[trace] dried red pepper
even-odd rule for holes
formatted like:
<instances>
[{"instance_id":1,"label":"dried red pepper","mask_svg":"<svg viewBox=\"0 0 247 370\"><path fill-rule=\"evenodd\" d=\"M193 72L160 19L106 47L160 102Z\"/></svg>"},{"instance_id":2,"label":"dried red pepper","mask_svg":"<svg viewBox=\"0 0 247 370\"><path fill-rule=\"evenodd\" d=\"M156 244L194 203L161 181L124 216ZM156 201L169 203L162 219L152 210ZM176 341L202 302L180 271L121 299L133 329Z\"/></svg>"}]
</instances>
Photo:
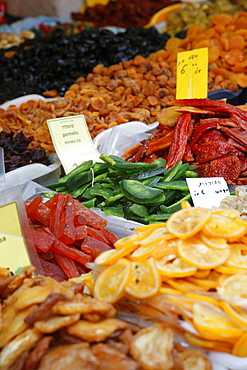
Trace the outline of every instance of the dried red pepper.
<instances>
[{"instance_id":1,"label":"dried red pepper","mask_svg":"<svg viewBox=\"0 0 247 370\"><path fill-rule=\"evenodd\" d=\"M176 126L175 125L173 140L170 146L168 155L167 160L167 169L171 169L176 163L183 159L184 154L185 154L188 137L189 130L191 121L191 114L189 113L183 113L178 119Z\"/></svg>"}]
</instances>

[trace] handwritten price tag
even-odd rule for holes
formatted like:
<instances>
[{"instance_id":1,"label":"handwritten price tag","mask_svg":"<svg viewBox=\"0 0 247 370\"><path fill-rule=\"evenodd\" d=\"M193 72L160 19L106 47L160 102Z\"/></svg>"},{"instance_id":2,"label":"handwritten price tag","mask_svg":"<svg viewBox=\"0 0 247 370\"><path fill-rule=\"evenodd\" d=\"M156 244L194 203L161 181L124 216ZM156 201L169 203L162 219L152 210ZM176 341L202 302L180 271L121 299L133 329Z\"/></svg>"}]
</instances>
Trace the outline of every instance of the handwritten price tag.
<instances>
[{"instance_id":1,"label":"handwritten price tag","mask_svg":"<svg viewBox=\"0 0 247 370\"><path fill-rule=\"evenodd\" d=\"M208 85L208 48L202 48L178 53L177 58L177 71L176 94L176 99L205 98L207 97Z\"/></svg>"},{"instance_id":2,"label":"handwritten price tag","mask_svg":"<svg viewBox=\"0 0 247 370\"><path fill-rule=\"evenodd\" d=\"M19 214L17 205L16 201L5 205L0 206L0 255L1 267L11 268L9 269L14 272L20 267L23 267L31 265L31 263L28 252L24 237L23 237Z\"/></svg>"},{"instance_id":3,"label":"handwritten price tag","mask_svg":"<svg viewBox=\"0 0 247 370\"><path fill-rule=\"evenodd\" d=\"M230 194L226 181L221 177L213 177L209 178L188 178L186 179L195 208L196 207L200 207L211 208L214 206L219 208L220 203L224 198Z\"/></svg>"},{"instance_id":4,"label":"handwritten price tag","mask_svg":"<svg viewBox=\"0 0 247 370\"><path fill-rule=\"evenodd\" d=\"M89 159L96 161L100 161L99 157L100 155L93 143L84 117L82 114L77 116L65 117L47 120L48 125L54 146L57 154L64 168L66 174L72 170L83 162Z\"/></svg>"}]
</instances>

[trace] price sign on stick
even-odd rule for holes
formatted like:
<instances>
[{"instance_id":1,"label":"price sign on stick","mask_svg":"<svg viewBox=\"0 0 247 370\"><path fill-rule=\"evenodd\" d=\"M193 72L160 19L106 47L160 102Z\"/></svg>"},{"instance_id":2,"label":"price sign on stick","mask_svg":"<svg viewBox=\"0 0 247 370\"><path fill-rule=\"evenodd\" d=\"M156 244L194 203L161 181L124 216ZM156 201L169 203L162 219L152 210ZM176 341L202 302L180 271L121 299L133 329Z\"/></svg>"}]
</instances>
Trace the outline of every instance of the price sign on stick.
<instances>
[{"instance_id":1,"label":"price sign on stick","mask_svg":"<svg viewBox=\"0 0 247 370\"><path fill-rule=\"evenodd\" d=\"M66 173L70 172L72 170L83 162L89 159L96 161L100 161L99 157L100 155L93 143L84 117L82 114L77 116L65 117L47 120L47 122L55 149L58 156L63 166Z\"/></svg>"},{"instance_id":2,"label":"price sign on stick","mask_svg":"<svg viewBox=\"0 0 247 370\"><path fill-rule=\"evenodd\" d=\"M226 181L223 177L212 177L210 178L188 178L186 179L190 192L193 202L195 207L200 207L211 208L214 206L219 208L220 203L224 198L230 194Z\"/></svg>"},{"instance_id":3,"label":"price sign on stick","mask_svg":"<svg viewBox=\"0 0 247 370\"><path fill-rule=\"evenodd\" d=\"M176 93L176 99L205 98L207 97L208 87L208 48L202 48L178 53L177 58L177 70Z\"/></svg>"}]
</instances>

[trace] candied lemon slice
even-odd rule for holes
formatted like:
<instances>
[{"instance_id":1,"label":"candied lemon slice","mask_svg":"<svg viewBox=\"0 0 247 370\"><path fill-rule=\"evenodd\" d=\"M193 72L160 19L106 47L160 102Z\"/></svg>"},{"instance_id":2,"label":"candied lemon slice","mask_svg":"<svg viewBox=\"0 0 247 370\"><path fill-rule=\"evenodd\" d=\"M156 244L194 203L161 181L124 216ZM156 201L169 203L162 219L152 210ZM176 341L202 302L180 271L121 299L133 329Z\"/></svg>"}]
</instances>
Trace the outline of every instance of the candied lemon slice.
<instances>
[{"instance_id":1,"label":"candied lemon slice","mask_svg":"<svg viewBox=\"0 0 247 370\"><path fill-rule=\"evenodd\" d=\"M104 270L100 274L96 280L94 286L94 296L95 298L104 300L110 303L113 303L120 299L124 293L126 285L128 284L130 273L131 262L127 258L122 258L112 265L111 265Z\"/></svg>"},{"instance_id":2,"label":"candied lemon slice","mask_svg":"<svg viewBox=\"0 0 247 370\"><path fill-rule=\"evenodd\" d=\"M247 298L247 275L243 274L236 274L228 277L228 278L221 280L221 284L218 288L217 286L217 291L221 298L228 301L228 300L233 301L234 299L234 303L236 306L237 302L237 299L242 298ZM241 299L240 302L241 304Z\"/></svg>"},{"instance_id":3,"label":"candied lemon slice","mask_svg":"<svg viewBox=\"0 0 247 370\"><path fill-rule=\"evenodd\" d=\"M108 250L103 252L97 256L94 262L99 265L101 266L113 264L114 263L121 258L126 256L135 250L139 246L136 244L130 244L120 249L114 249Z\"/></svg>"},{"instance_id":4,"label":"candied lemon slice","mask_svg":"<svg viewBox=\"0 0 247 370\"><path fill-rule=\"evenodd\" d=\"M165 276L174 277L183 277L190 276L194 274L196 270L196 268L188 264L174 254L170 254L166 256L165 256L158 260L156 260L156 265L161 274Z\"/></svg>"},{"instance_id":5,"label":"candied lemon slice","mask_svg":"<svg viewBox=\"0 0 247 370\"><path fill-rule=\"evenodd\" d=\"M229 249L222 249L210 248L197 237L192 237L185 240L180 240L178 244L178 253L181 258L187 263L200 269L207 269L215 267L220 265L224 263L227 259L230 253Z\"/></svg>"},{"instance_id":6,"label":"candied lemon slice","mask_svg":"<svg viewBox=\"0 0 247 370\"><path fill-rule=\"evenodd\" d=\"M237 209L233 208L220 208L216 209L212 209L212 213L215 214L221 215L229 218L234 219L239 218L241 214L240 213Z\"/></svg>"},{"instance_id":7,"label":"candied lemon slice","mask_svg":"<svg viewBox=\"0 0 247 370\"><path fill-rule=\"evenodd\" d=\"M141 262L131 262L130 277L127 285L125 291L132 296L136 298L147 298L152 296L158 292L161 286L161 278L153 258L150 258L145 261Z\"/></svg>"},{"instance_id":8,"label":"candied lemon slice","mask_svg":"<svg viewBox=\"0 0 247 370\"><path fill-rule=\"evenodd\" d=\"M210 350L223 352L231 354L232 350L232 345L229 343L222 341L221 342L217 340L217 341L210 340L210 341L205 339L201 337L188 332L184 334L187 341L192 345L206 349Z\"/></svg>"},{"instance_id":9,"label":"candied lemon slice","mask_svg":"<svg viewBox=\"0 0 247 370\"><path fill-rule=\"evenodd\" d=\"M238 247L232 247L230 250L230 254L225 264L227 266L231 267L235 267L245 269L247 270L247 250L245 249L241 249L240 246L236 246Z\"/></svg>"},{"instance_id":10,"label":"candied lemon slice","mask_svg":"<svg viewBox=\"0 0 247 370\"><path fill-rule=\"evenodd\" d=\"M211 216L211 210L204 208L196 207L198 208L192 207L182 209L176 212L171 215L167 222L167 227L170 233L180 238L187 238L195 234L202 229L205 224Z\"/></svg>"},{"instance_id":11,"label":"candied lemon slice","mask_svg":"<svg viewBox=\"0 0 247 370\"><path fill-rule=\"evenodd\" d=\"M146 247L140 247L133 252L129 257L131 261L138 262L144 261L145 260L155 253L160 247L160 243L163 243L161 242L157 242L159 243L155 243Z\"/></svg>"},{"instance_id":12,"label":"candied lemon slice","mask_svg":"<svg viewBox=\"0 0 247 370\"><path fill-rule=\"evenodd\" d=\"M170 286L183 292L191 292L200 291L204 292L208 290L208 287L206 287L198 286L186 280L186 278L167 278L166 281L166 283L170 285Z\"/></svg>"},{"instance_id":13,"label":"candied lemon slice","mask_svg":"<svg viewBox=\"0 0 247 370\"><path fill-rule=\"evenodd\" d=\"M223 300L222 302L221 300L221 306L225 312L229 317L231 319L238 325L239 325L245 329L246 331L247 327L247 311L243 309L238 307L234 307L229 303Z\"/></svg>"},{"instance_id":14,"label":"candied lemon slice","mask_svg":"<svg viewBox=\"0 0 247 370\"><path fill-rule=\"evenodd\" d=\"M247 230L246 226L241 225L235 221L231 219L221 215L216 214L212 214L211 218L208 221L204 226L203 230L206 235L213 237L221 237L226 239L230 241L232 241L236 240L245 234Z\"/></svg>"},{"instance_id":15,"label":"candied lemon slice","mask_svg":"<svg viewBox=\"0 0 247 370\"><path fill-rule=\"evenodd\" d=\"M153 230L151 229L147 229L149 230L134 232L134 233L130 235L117 240L114 244L114 246L116 249L120 249L130 245L131 244L139 245L138 244L139 242L153 232Z\"/></svg>"},{"instance_id":16,"label":"candied lemon slice","mask_svg":"<svg viewBox=\"0 0 247 370\"><path fill-rule=\"evenodd\" d=\"M237 325L227 316L223 310L208 303L206 304L194 303L193 308L193 323L196 329L200 335L204 335L210 338L210 334L216 335L215 338L218 337L218 338L222 337L222 339L227 338L239 338L245 331Z\"/></svg>"},{"instance_id":17,"label":"candied lemon slice","mask_svg":"<svg viewBox=\"0 0 247 370\"><path fill-rule=\"evenodd\" d=\"M225 249L229 248L229 246L226 239L225 238L217 237L213 237L205 235L202 231L200 234L200 237L204 243L208 246L212 248L221 249Z\"/></svg>"},{"instance_id":18,"label":"candied lemon slice","mask_svg":"<svg viewBox=\"0 0 247 370\"><path fill-rule=\"evenodd\" d=\"M232 354L235 356L242 357L247 357L247 332L241 336L237 341L234 346L232 350Z\"/></svg>"}]
</instances>

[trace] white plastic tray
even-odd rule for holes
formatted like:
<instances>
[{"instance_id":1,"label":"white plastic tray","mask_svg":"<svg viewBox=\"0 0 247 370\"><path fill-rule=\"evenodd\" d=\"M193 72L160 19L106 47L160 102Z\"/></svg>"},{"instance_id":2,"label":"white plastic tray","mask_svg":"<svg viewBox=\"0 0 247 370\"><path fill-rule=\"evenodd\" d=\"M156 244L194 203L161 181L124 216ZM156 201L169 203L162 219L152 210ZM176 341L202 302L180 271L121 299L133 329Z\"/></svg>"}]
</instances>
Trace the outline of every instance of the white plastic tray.
<instances>
[{"instance_id":1,"label":"white plastic tray","mask_svg":"<svg viewBox=\"0 0 247 370\"><path fill-rule=\"evenodd\" d=\"M50 154L49 159L51 164L47 166L43 164L37 163L30 164L19 168L9 172L5 174L5 179L4 188L7 188L18 185L21 185L29 181L34 181L39 184L46 186L52 184L58 180L61 174L61 162L56 154ZM31 94L29 95L23 96L6 102L0 106L0 108L7 110L12 104L18 107L23 103L24 103L30 100L40 101L38 100L49 101L56 99L47 99L40 95L36 94Z\"/></svg>"}]
</instances>

